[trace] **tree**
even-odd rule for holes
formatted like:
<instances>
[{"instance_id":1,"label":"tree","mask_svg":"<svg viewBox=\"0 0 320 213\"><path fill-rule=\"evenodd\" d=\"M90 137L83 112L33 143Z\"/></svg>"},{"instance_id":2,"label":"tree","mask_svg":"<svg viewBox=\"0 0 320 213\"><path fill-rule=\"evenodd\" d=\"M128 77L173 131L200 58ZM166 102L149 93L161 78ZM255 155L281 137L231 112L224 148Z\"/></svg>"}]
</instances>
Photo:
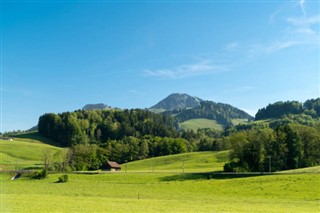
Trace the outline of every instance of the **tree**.
<instances>
[{"instance_id":1,"label":"tree","mask_svg":"<svg viewBox=\"0 0 320 213\"><path fill-rule=\"evenodd\" d=\"M291 127L287 125L287 126L284 127L284 131L286 132L287 136L286 141L288 148L287 165L288 169L294 169L299 168L299 164L301 163L302 157L302 144L300 139L297 134Z\"/></svg>"},{"instance_id":2,"label":"tree","mask_svg":"<svg viewBox=\"0 0 320 213\"><path fill-rule=\"evenodd\" d=\"M99 149L97 145L93 144L77 144L70 149L68 155L70 156L69 159L69 164L76 170L95 170L100 168L105 160L106 156L106 153Z\"/></svg>"},{"instance_id":3,"label":"tree","mask_svg":"<svg viewBox=\"0 0 320 213\"><path fill-rule=\"evenodd\" d=\"M53 154L51 150L49 149L45 149L43 153L44 169L47 170L48 170L50 165L52 164L53 160Z\"/></svg>"}]
</instances>

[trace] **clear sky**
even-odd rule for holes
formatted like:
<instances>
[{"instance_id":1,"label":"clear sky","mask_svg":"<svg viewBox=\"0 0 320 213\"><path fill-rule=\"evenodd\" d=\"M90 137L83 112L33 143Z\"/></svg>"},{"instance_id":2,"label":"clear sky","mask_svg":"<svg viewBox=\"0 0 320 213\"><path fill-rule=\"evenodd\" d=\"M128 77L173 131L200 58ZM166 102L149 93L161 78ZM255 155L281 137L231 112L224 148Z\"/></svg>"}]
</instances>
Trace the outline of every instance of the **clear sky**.
<instances>
[{"instance_id":1,"label":"clear sky","mask_svg":"<svg viewBox=\"0 0 320 213\"><path fill-rule=\"evenodd\" d=\"M39 116L48 112L58 113L77 110L89 103L104 103L112 107L127 108L148 108L173 92L185 93L208 100L230 104L254 115L258 109L277 101L297 100L302 102L308 99L319 97L320 73L320 39L319 31L320 19L319 0L275 1L240 1L234 0L216 1L212 0L200 1L74 1L11 1L1 0L1 132L27 129L37 124Z\"/></svg>"}]
</instances>

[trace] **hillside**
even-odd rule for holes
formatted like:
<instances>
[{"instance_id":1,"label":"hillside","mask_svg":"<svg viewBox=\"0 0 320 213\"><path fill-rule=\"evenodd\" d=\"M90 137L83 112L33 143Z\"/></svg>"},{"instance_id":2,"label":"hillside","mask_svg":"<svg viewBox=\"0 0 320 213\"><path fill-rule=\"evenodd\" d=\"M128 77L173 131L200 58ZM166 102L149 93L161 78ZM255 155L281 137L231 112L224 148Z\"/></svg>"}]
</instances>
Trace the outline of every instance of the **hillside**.
<instances>
[{"instance_id":1,"label":"hillside","mask_svg":"<svg viewBox=\"0 0 320 213\"><path fill-rule=\"evenodd\" d=\"M211 101L206 101L199 98L195 97L185 94L174 93L162 100L157 104L150 108L153 112L161 112L166 115L170 116L174 116L176 122L176 126L185 129L191 129L196 130L199 128L213 128L217 130L221 130L222 128L227 126L234 125L233 121L238 120L238 123L245 123L253 120L254 118L244 111L232 106L228 104L218 103Z\"/></svg>"},{"instance_id":2,"label":"hillside","mask_svg":"<svg viewBox=\"0 0 320 213\"><path fill-rule=\"evenodd\" d=\"M228 161L229 151L213 152L208 151L206 152L195 152L164 156L146 159L132 162L122 165L122 170L129 172L131 171L134 172L169 172L202 172L223 171L223 165Z\"/></svg>"},{"instance_id":3,"label":"hillside","mask_svg":"<svg viewBox=\"0 0 320 213\"><path fill-rule=\"evenodd\" d=\"M65 153L66 149L60 148L44 143L38 139L27 137L23 137L22 134L19 138L15 138L11 141L4 140L0 140L0 147L1 145L0 154L0 170L26 169L27 168L38 168L43 166L44 156L44 152L49 152L53 155L60 151Z\"/></svg>"},{"instance_id":4,"label":"hillside","mask_svg":"<svg viewBox=\"0 0 320 213\"><path fill-rule=\"evenodd\" d=\"M155 110L156 109L161 109L166 111L169 110L185 109L190 108L194 108L199 106L202 99L195 97L193 97L187 94L173 93L150 108L151 109Z\"/></svg>"}]
</instances>

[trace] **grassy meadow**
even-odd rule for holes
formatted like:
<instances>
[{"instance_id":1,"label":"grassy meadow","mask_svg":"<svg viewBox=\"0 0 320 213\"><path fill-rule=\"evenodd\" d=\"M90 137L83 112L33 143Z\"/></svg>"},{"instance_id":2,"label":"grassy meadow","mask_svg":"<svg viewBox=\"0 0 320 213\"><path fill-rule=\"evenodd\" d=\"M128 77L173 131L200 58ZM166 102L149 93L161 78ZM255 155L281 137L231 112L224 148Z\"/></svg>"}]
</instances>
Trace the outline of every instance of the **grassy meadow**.
<instances>
[{"instance_id":1,"label":"grassy meadow","mask_svg":"<svg viewBox=\"0 0 320 213\"><path fill-rule=\"evenodd\" d=\"M320 166L316 167L290 171L296 173L279 173L271 175L222 175L216 172L222 170L224 164L228 159L228 151L221 152L199 152L159 157L155 158L132 162L122 165L122 172L107 172L99 174L68 174L70 180L66 183L57 183L58 179L62 174L49 174L48 178L41 180L30 179L25 173L20 179L10 181L16 173L0 173L1 198L0 212L278 212L320 212L320 178L319 174ZM53 146L42 143L34 138L15 138L14 141L1 141L1 166L11 165L13 169L17 160L19 165L30 167L42 164L42 158L44 150L50 150L54 152L64 150ZM182 168L184 164L184 174Z\"/></svg>"},{"instance_id":2,"label":"grassy meadow","mask_svg":"<svg viewBox=\"0 0 320 213\"><path fill-rule=\"evenodd\" d=\"M213 120L201 118L199 119L191 119L187 121L180 123L180 127L185 130L192 130L196 132L199 128L212 128L219 131L223 130L224 126L218 123L214 120ZM248 121L248 119L232 119L231 121L233 125L236 125L249 122Z\"/></svg>"},{"instance_id":3,"label":"grassy meadow","mask_svg":"<svg viewBox=\"0 0 320 213\"><path fill-rule=\"evenodd\" d=\"M148 159L137 161L131 162L123 165L122 170L129 172L173 172L180 173L184 172L188 173L193 172L201 172L222 171L224 163L228 161L229 151L213 152L208 151L206 152L199 152L187 153L165 156Z\"/></svg>"},{"instance_id":4,"label":"grassy meadow","mask_svg":"<svg viewBox=\"0 0 320 213\"><path fill-rule=\"evenodd\" d=\"M190 119L190 120L180 123L180 127L185 130L192 130L197 131L197 129L202 128L212 128L217 130L221 130L223 129L223 125L218 124L216 121L207 119Z\"/></svg>"},{"instance_id":5,"label":"grassy meadow","mask_svg":"<svg viewBox=\"0 0 320 213\"><path fill-rule=\"evenodd\" d=\"M65 149L60 148L50 145L43 143L37 139L27 138L14 138L13 141L0 140L0 170L9 170L29 168L38 167L43 165L43 156L45 151L49 151L53 154L59 151L64 151Z\"/></svg>"},{"instance_id":6,"label":"grassy meadow","mask_svg":"<svg viewBox=\"0 0 320 213\"><path fill-rule=\"evenodd\" d=\"M310 212L320 212L319 185L319 174L289 174L243 177L225 178L213 175L211 179L207 179L207 175L201 174L136 173L109 173L92 175L86 174L69 174L69 183L55 183L61 174L52 174L44 180L33 180L22 178L15 181L10 181L10 176L6 174L1 174L1 212Z\"/></svg>"}]
</instances>

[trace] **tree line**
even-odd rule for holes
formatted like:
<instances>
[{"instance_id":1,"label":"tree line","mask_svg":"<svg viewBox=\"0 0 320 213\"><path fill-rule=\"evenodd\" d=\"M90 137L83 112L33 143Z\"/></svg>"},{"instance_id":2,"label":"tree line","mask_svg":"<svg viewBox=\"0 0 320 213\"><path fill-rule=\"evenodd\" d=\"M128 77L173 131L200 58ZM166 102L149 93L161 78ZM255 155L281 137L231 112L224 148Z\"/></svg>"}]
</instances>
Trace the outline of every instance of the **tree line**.
<instances>
[{"instance_id":1,"label":"tree line","mask_svg":"<svg viewBox=\"0 0 320 213\"><path fill-rule=\"evenodd\" d=\"M275 129L267 128L252 129L244 131L237 132L229 136L231 148L230 158L230 162L224 165L224 170L228 172L245 171L258 172L270 171L268 170L275 171L293 169L318 165L320 164L320 124L316 127L305 126L305 125L288 124L276 127Z\"/></svg>"},{"instance_id":2,"label":"tree line","mask_svg":"<svg viewBox=\"0 0 320 213\"><path fill-rule=\"evenodd\" d=\"M53 140L57 141L60 146L69 147L79 144L85 144L87 143L100 145L104 143L108 140L122 140L123 138L131 136L139 138L145 135L149 135L163 137L178 137L178 133L175 129L173 123L173 118L153 113L147 110L135 109L130 110L80 110L73 112L67 112L59 114L49 113L40 116L38 124L38 132L42 135Z\"/></svg>"},{"instance_id":3,"label":"tree line","mask_svg":"<svg viewBox=\"0 0 320 213\"><path fill-rule=\"evenodd\" d=\"M279 118L283 116L290 115L304 114L307 115L311 116L313 118L319 118L320 116L320 98L316 98L318 99L312 99L308 100L303 103L301 103L297 101L290 101L282 102L282 101L271 104L270 104L266 107L258 110L257 114L256 112L255 120L260 120L272 118Z\"/></svg>"}]
</instances>

